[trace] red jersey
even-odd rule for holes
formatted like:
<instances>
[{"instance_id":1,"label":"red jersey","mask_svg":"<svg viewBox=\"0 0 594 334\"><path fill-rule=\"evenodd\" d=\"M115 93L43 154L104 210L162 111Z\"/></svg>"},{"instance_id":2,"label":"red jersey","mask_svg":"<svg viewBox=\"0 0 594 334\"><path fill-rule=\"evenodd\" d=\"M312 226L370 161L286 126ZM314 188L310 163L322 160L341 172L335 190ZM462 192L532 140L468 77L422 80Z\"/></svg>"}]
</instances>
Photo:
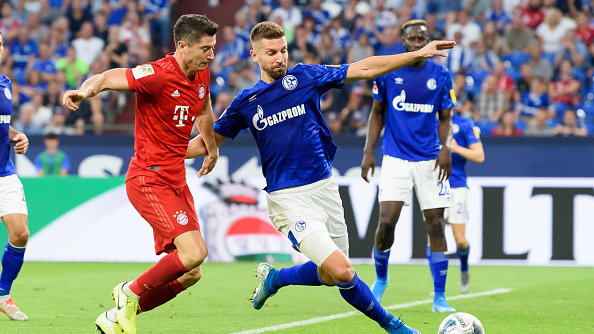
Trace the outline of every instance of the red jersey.
<instances>
[{"instance_id":1,"label":"red jersey","mask_svg":"<svg viewBox=\"0 0 594 334\"><path fill-rule=\"evenodd\" d=\"M193 80L184 75L172 54L168 54L165 58L127 70L126 75L130 90L136 93L136 111L135 116L134 147L135 153L131 160L127 175L127 180L142 175L158 177L163 181L176 189L182 188L186 183L184 162L193 125L209 95L210 74L208 67L203 71L197 71Z\"/></svg>"},{"instance_id":2,"label":"red jersey","mask_svg":"<svg viewBox=\"0 0 594 334\"><path fill-rule=\"evenodd\" d=\"M533 9L528 7L522 8L521 14L522 20L525 25L530 28L535 29L543 22L545 14L544 9L542 8Z\"/></svg>"}]
</instances>

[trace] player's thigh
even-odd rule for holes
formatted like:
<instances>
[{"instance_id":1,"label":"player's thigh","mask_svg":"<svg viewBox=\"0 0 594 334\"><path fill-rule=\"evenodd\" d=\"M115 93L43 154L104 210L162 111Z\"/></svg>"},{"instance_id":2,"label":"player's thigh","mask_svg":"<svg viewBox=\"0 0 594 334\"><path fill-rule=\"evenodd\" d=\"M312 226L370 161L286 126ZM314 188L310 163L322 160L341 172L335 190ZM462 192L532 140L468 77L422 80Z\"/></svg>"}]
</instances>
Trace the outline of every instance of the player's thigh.
<instances>
[{"instance_id":1,"label":"player's thigh","mask_svg":"<svg viewBox=\"0 0 594 334\"><path fill-rule=\"evenodd\" d=\"M0 177L0 216L3 220L7 214L20 214L27 215L28 213L26 199L22 184L17 176L13 174L5 177Z\"/></svg>"},{"instance_id":2,"label":"player's thigh","mask_svg":"<svg viewBox=\"0 0 594 334\"><path fill-rule=\"evenodd\" d=\"M438 169L434 169L435 164L435 160L429 160L427 161L422 161L414 162L413 173L415 191L422 211L439 208L448 208L451 204L451 197L449 184L449 180L441 181L439 179L439 173Z\"/></svg>"},{"instance_id":3,"label":"player's thigh","mask_svg":"<svg viewBox=\"0 0 594 334\"><path fill-rule=\"evenodd\" d=\"M379 202L389 201L394 202L402 202L408 205L410 200L410 194L413 187L412 164L408 161L386 155L383 156L382 165L380 176L379 191L378 198Z\"/></svg>"},{"instance_id":4,"label":"player's thigh","mask_svg":"<svg viewBox=\"0 0 594 334\"><path fill-rule=\"evenodd\" d=\"M348 256L341 250L340 250L327 231L314 231L306 236L298 245L298 250L318 266L321 267L325 262L334 252L339 251L343 254L344 258ZM326 264L327 267L329 264Z\"/></svg>"},{"instance_id":5,"label":"player's thigh","mask_svg":"<svg viewBox=\"0 0 594 334\"><path fill-rule=\"evenodd\" d=\"M466 224L468 220L468 209L467 205L468 193L468 188L464 187L460 187L458 188L451 188L451 206L445 210L445 216L448 223L455 225Z\"/></svg>"},{"instance_id":6,"label":"player's thigh","mask_svg":"<svg viewBox=\"0 0 594 334\"><path fill-rule=\"evenodd\" d=\"M321 231L328 233L326 225L327 215L321 207L315 203L315 194L307 187L295 187L295 188L279 190L267 194L268 210L269 217L271 221L280 232L287 236L295 249L306 236L316 231Z\"/></svg>"},{"instance_id":7,"label":"player's thigh","mask_svg":"<svg viewBox=\"0 0 594 334\"><path fill-rule=\"evenodd\" d=\"M344 212L338 186L331 178L326 185L316 193L316 202L327 215L326 226L329 234L332 240L348 258L349 252L348 231L344 216Z\"/></svg>"},{"instance_id":8,"label":"player's thigh","mask_svg":"<svg viewBox=\"0 0 594 334\"><path fill-rule=\"evenodd\" d=\"M182 233L174 238L174 243L181 257L186 253L188 256L205 258L207 254L207 247L206 243L201 234L198 230L193 230Z\"/></svg>"},{"instance_id":9,"label":"player's thigh","mask_svg":"<svg viewBox=\"0 0 594 334\"><path fill-rule=\"evenodd\" d=\"M155 179L144 176L140 176L127 180L126 187L127 194L131 203L143 218L150 224L154 231L155 245L157 253L170 251L172 247L175 248L174 239L178 236L189 231L199 231L198 221L191 194L186 187L179 190L175 190L169 186Z\"/></svg>"}]
</instances>

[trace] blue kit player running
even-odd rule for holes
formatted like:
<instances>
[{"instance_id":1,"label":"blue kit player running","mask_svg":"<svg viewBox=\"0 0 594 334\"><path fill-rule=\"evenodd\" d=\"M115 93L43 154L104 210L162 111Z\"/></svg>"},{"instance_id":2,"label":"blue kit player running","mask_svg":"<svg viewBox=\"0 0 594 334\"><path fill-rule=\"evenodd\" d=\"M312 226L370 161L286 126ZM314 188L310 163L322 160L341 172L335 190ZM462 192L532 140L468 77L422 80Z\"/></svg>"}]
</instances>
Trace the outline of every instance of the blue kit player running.
<instances>
[{"instance_id":1,"label":"blue kit player running","mask_svg":"<svg viewBox=\"0 0 594 334\"><path fill-rule=\"evenodd\" d=\"M289 285L328 286L338 286L341 296L351 305L375 321L389 333L418 333L388 312L377 302L367 285L359 279L348 257L348 238L342 205L337 186L331 177L332 162L336 149L320 108L320 97L330 89L354 81L378 77L406 65L438 55L446 56L438 50L454 47L455 42L434 42L415 52L396 55L373 57L348 65L332 66L299 64L287 70L288 55L286 38L282 27L272 22L261 22L253 28L250 36L253 48L250 52L253 59L258 62L261 70L261 80L252 88L244 90L237 95L215 125L215 137L219 145L229 138L235 138L240 131L247 128L255 138L260 153L263 173L266 179L269 217L278 230L286 235L295 248L308 257L311 261L287 268L277 269L266 263L260 264L256 271L260 282L253 295L253 308L258 309L281 288ZM207 154L202 142L198 136L189 143L188 158Z\"/></svg>"},{"instance_id":2,"label":"blue kit player running","mask_svg":"<svg viewBox=\"0 0 594 334\"><path fill-rule=\"evenodd\" d=\"M414 186L426 223L426 227L430 242L429 263L434 282L435 296L433 310L439 312L455 312L453 308L448 305L444 297L448 265L447 247L444 230L444 209L450 207L450 197L448 179L451 172L450 142L451 138L451 110L454 106L451 76L446 67L429 60L423 60L375 79L373 90L374 100L369 120L369 126L362 164L362 178L368 182L369 171L373 175L375 164L373 149L385 124L383 143L383 159L379 186L380 220L376 231L374 255L377 276L371 291L380 302L388 282L388 260L394 240L394 231L403 206L409 202L411 192ZM425 20L413 20L404 23L401 29L403 44L409 52L419 50L429 44L429 36Z\"/></svg>"},{"instance_id":3,"label":"blue kit player running","mask_svg":"<svg viewBox=\"0 0 594 334\"><path fill-rule=\"evenodd\" d=\"M465 165L468 160L477 163L482 163L485 158L483 147L480 137L480 129L475 125L473 121L455 112L452 117L453 129L453 138L451 143L452 155L452 172L449 179L451 191L452 202L452 206L445 210L446 221L451 225L457 248L456 253L460 261L461 276L460 289L462 293L468 292L470 285L469 281L468 260L470 248L465 235L465 227L468 220L468 210L467 203L468 193L467 176L465 170Z\"/></svg>"},{"instance_id":4,"label":"blue kit player running","mask_svg":"<svg viewBox=\"0 0 594 334\"><path fill-rule=\"evenodd\" d=\"M10 296L11 287L23 264L25 249L29 235L27 216L28 212L23 187L16 173L14 165L10 157L10 143L15 143L14 150L17 154L24 154L27 150L29 144L26 135L13 129L10 124L12 109L12 83L10 79L0 73L0 218L6 226L8 233L8 242L5 247L2 257L2 272L0 276L0 311L7 315L11 320L28 320L28 316L19 310ZM4 52L2 35L0 35L0 60Z\"/></svg>"}]
</instances>

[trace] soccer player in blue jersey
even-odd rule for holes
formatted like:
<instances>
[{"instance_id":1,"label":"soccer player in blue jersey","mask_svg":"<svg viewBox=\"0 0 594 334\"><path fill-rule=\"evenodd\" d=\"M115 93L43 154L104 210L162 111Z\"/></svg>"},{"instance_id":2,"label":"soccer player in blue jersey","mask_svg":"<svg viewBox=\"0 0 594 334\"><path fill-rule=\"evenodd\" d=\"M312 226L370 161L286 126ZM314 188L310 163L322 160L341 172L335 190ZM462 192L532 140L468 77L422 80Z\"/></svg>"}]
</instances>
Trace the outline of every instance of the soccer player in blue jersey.
<instances>
[{"instance_id":1,"label":"soccer player in blue jersey","mask_svg":"<svg viewBox=\"0 0 594 334\"><path fill-rule=\"evenodd\" d=\"M18 309L10 295L11 287L23 264L25 249L29 235L27 216L28 212L23 187L16 173L14 165L10 157L10 144L14 143L14 151L18 154L24 154L27 150L29 143L26 135L13 129L10 124L12 109L12 81L0 73L0 218L6 226L8 233L8 239L2 258L2 272L0 276L0 311L7 315L11 320L28 320L27 315ZM2 35L0 33L0 60L4 52Z\"/></svg>"},{"instance_id":2,"label":"soccer player in blue jersey","mask_svg":"<svg viewBox=\"0 0 594 334\"><path fill-rule=\"evenodd\" d=\"M452 79L446 67L429 60L424 59L375 79L373 89L374 100L368 123L368 130L362 163L362 178L369 183L369 171L373 175L375 166L374 147L385 124L383 143L383 158L379 189L380 218L375 237L374 257L376 269L376 279L371 289L380 302L388 282L388 262L394 239L395 228L403 206L409 202L411 192L414 186L426 223L426 227L430 243L429 263L434 282L434 296L433 310L439 312L455 312L445 301L445 287L448 265L447 247L444 230L444 209L450 206L450 193L448 179L451 172L450 142L451 138L451 109L454 105L453 98ZM412 20L404 23L401 28L402 41L407 51L414 52L423 48L430 43L427 26L424 20Z\"/></svg>"},{"instance_id":3,"label":"soccer player in blue jersey","mask_svg":"<svg viewBox=\"0 0 594 334\"><path fill-rule=\"evenodd\" d=\"M460 261L461 276L460 289L462 293L468 292L470 285L469 280L468 259L470 247L465 235L465 227L468 220L468 210L467 203L468 193L467 176L465 170L465 165L467 160L477 163L483 163L485 156L480 136L480 130L471 119L465 117L456 112L452 115L453 131L453 138L451 142L452 160L452 172L449 179L451 191L452 206L445 211L445 215L447 222L451 225L457 248L456 253Z\"/></svg>"},{"instance_id":4,"label":"soccer player in blue jersey","mask_svg":"<svg viewBox=\"0 0 594 334\"><path fill-rule=\"evenodd\" d=\"M215 137L219 145L229 138L235 138L240 131L247 128L256 140L260 152L263 173L267 182L268 211L273 224L291 241L294 247L308 257L311 261L287 268L277 269L264 262L256 269L260 282L253 295L253 308L258 309L281 288L289 285L338 286L341 296L351 305L375 321L389 333L418 333L388 312L377 302L367 285L359 279L348 257L348 236L338 187L331 178L331 167L336 148L320 108L320 98L328 90L352 81L372 79L418 61L438 55L445 56L440 50L453 47L454 42L434 42L415 52L396 55L371 57L349 65L332 66L299 64L287 70L288 57L286 40L282 27L272 22L261 22L252 29L250 37L253 48L250 52L253 59L258 62L261 70L261 80L252 88L244 90L237 95L215 124ZM197 137L190 142L188 153L189 158L207 154L201 138Z\"/></svg>"}]
</instances>

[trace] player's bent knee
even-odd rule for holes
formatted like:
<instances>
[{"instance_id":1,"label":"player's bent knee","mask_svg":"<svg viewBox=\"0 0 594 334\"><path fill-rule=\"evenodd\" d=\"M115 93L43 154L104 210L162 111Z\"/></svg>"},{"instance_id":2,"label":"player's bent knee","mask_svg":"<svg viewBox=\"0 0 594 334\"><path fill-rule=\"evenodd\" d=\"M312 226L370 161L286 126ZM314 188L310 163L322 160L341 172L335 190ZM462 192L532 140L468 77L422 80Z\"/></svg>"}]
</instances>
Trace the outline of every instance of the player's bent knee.
<instances>
[{"instance_id":1,"label":"player's bent knee","mask_svg":"<svg viewBox=\"0 0 594 334\"><path fill-rule=\"evenodd\" d=\"M22 247L26 246L27 243L30 235L28 229L24 228L25 229L20 229L15 231L9 236L9 240L11 244L18 247Z\"/></svg>"},{"instance_id":2,"label":"player's bent knee","mask_svg":"<svg viewBox=\"0 0 594 334\"><path fill-rule=\"evenodd\" d=\"M184 275L184 286L188 287L193 285L197 283L202 277L202 272L200 267L196 267Z\"/></svg>"},{"instance_id":3,"label":"player's bent knee","mask_svg":"<svg viewBox=\"0 0 594 334\"><path fill-rule=\"evenodd\" d=\"M182 253L181 251L179 254L180 259L184 266L189 269L193 269L201 265L204 261L207 255L207 251L204 251L199 249L190 253L186 252Z\"/></svg>"},{"instance_id":4,"label":"player's bent knee","mask_svg":"<svg viewBox=\"0 0 594 334\"><path fill-rule=\"evenodd\" d=\"M353 267L352 266L348 266L346 267L341 267L331 273L333 281L340 284L347 283L351 281L355 275L355 271Z\"/></svg>"}]
</instances>

